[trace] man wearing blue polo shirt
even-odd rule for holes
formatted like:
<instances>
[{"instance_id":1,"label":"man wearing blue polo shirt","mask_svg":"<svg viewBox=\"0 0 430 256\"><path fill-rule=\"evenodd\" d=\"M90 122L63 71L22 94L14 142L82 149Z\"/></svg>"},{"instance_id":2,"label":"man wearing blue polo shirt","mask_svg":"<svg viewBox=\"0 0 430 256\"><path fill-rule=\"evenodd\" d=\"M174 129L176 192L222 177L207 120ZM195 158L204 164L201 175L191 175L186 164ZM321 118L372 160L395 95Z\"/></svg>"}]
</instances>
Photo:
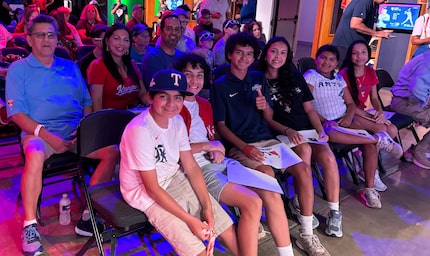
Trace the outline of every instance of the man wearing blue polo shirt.
<instances>
[{"instance_id":1,"label":"man wearing blue polo shirt","mask_svg":"<svg viewBox=\"0 0 430 256\"><path fill-rule=\"evenodd\" d=\"M9 68L6 83L7 116L22 129L22 145L26 160L21 179L21 192L24 211L24 222L22 234L22 249L25 255L39 255L43 253L43 249L37 228L36 217L36 207L42 184L42 171L44 161L52 155L69 151L76 152L76 142L75 138L77 126L82 117L92 111L92 106L91 98L78 68L72 61L59 58L54 56L54 51L57 44L57 37L58 31L56 23L51 17L44 15L39 15L30 23L27 40L32 49L32 53L26 58L13 63ZM88 158L101 159L90 181L90 186L111 180L113 176L115 167L119 159L118 145L112 145L88 154ZM88 213L85 211L75 230L78 234L90 236L92 231Z\"/></svg>"}]
</instances>

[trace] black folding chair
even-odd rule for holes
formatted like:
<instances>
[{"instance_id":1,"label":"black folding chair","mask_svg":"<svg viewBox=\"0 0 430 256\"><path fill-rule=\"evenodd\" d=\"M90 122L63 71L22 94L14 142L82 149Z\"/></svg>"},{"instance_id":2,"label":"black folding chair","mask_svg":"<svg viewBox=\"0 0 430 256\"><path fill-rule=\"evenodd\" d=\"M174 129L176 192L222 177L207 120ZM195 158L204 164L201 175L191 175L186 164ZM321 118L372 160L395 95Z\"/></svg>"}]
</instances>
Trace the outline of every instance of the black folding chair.
<instances>
[{"instance_id":1,"label":"black folding chair","mask_svg":"<svg viewBox=\"0 0 430 256\"><path fill-rule=\"evenodd\" d=\"M78 61L80 60L89 53L95 48L95 45L82 45L77 48L76 55L76 60Z\"/></svg>"},{"instance_id":2,"label":"black folding chair","mask_svg":"<svg viewBox=\"0 0 430 256\"><path fill-rule=\"evenodd\" d=\"M309 57L303 57L299 59L297 65L298 70L303 74L308 70L311 69L316 69L316 66L315 61L313 58Z\"/></svg>"},{"instance_id":3,"label":"black folding chair","mask_svg":"<svg viewBox=\"0 0 430 256\"><path fill-rule=\"evenodd\" d=\"M95 242L98 248L100 255L105 255L102 244L105 241L111 240L111 255L115 255L117 242L117 238L142 230L145 232L152 230L152 227L148 221L144 213L128 205L124 200L121 194L118 181L95 185L88 188L85 182L83 184L83 190L88 208L93 229L93 235L76 255L83 255ZM109 109L92 113L82 120L78 128L78 155L81 163L85 156L94 151L110 145L119 145L123 131L128 123L136 114L125 110L119 110ZM95 216L95 211L109 225L108 229L100 233L97 227ZM84 166L80 163L80 175L84 176Z\"/></svg>"},{"instance_id":4,"label":"black folding chair","mask_svg":"<svg viewBox=\"0 0 430 256\"><path fill-rule=\"evenodd\" d=\"M73 60L72 56L71 55L67 49L65 47L61 46L57 46L55 49L54 54L55 56L65 59L69 60Z\"/></svg>"},{"instance_id":5,"label":"black folding chair","mask_svg":"<svg viewBox=\"0 0 430 256\"><path fill-rule=\"evenodd\" d=\"M5 57L10 54L16 55L22 58L24 58L28 56L30 54L29 51L24 48L20 47L8 47L1 49L2 53L2 55Z\"/></svg>"}]
</instances>

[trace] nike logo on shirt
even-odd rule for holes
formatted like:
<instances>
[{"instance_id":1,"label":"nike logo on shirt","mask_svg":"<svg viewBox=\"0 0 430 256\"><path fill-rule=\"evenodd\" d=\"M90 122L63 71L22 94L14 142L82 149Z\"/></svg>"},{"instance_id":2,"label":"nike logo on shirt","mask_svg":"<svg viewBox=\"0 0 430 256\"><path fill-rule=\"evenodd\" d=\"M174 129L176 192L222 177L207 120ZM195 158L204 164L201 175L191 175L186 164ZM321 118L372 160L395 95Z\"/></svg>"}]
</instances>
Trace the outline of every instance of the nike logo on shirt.
<instances>
[{"instance_id":1,"label":"nike logo on shirt","mask_svg":"<svg viewBox=\"0 0 430 256\"><path fill-rule=\"evenodd\" d=\"M229 94L230 99L231 98L237 95L239 93L237 92L235 93Z\"/></svg>"}]
</instances>

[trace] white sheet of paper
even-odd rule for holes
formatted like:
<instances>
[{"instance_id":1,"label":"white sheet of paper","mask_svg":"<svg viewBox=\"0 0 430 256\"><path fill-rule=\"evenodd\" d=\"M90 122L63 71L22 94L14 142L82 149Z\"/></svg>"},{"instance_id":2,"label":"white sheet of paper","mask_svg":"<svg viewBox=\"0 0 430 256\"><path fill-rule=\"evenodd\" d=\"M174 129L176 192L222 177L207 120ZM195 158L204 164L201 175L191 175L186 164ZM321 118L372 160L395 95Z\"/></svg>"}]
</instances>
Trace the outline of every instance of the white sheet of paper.
<instances>
[{"instance_id":1,"label":"white sheet of paper","mask_svg":"<svg viewBox=\"0 0 430 256\"><path fill-rule=\"evenodd\" d=\"M298 133L302 135L304 139L302 143L306 143L323 144L327 144L326 142L322 142L318 140L319 138L318 134L315 129L311 129L309 130L305 130L297 131ZM293 143L289 140L288 136L283 135L279 135L275 137L289 147L294 147L298 145Z\"/></svg>"},{"instance_id":2,"label":"white sheet of paper","mask_svg":"<svg viewBox=\"0 0 430 256\"><path fill-rule=\"evenodd\" d=\"M259 147L259 150L264 153L265 160L263 162L264 164L269 165L275 168L279 169L283 169L298 163L302 161L300 157L293 151L283 143L279 143L272 146L266 147Z\"/></svg>"},{"instance_id":3,"label":"white sheet of paper","mask_svg":"<svg viewBox=\"0 0 430 256\"><path fill-rule=\"evenodd\" d=\"M230 182L242 185L247 186L258 188L271 191L278 193L283 194L283 192L279 184L276 179L259 171L251 169L242 165L238 162L234 161L229 161L227 164L227 175L229 182Z\"/></svg>"},{"instance_id":4,"label":"white sheet of paper","mask_svg":"<svg viewBox=\"0 0 430 256\"><path fill-rule=\"evenodd\" d=\"M395 112L383 111L384 113L385 118L388 120L394 116ZM375 109L370 109L365 111L373 115L377 112L376 111Z\"/></svg>"},{"instance_id":5,"label":"white sheet of paper","mask_svg":"<svg viewBox=\"0 0 430 256\"><path fill-rule=\"evenodd\" d=\"M370 135L366 130L356 129L351 129L338 126L333 128L340 132L347 134L349 134L366 138L373 139L374 139L374 136Z\"/></svg>"}]
</instances>

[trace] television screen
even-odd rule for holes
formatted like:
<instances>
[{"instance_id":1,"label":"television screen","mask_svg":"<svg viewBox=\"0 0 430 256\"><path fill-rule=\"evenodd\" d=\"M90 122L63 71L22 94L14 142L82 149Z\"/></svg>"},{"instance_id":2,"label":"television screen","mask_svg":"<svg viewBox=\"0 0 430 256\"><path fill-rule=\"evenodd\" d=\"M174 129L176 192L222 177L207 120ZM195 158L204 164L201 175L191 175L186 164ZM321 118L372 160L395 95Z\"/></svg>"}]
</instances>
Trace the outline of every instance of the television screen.
<instances>
[{"instance_id":1,"label":"television screen","mask_svg":"<svg viewBox=\"0 0 430 256\"><path fill-rule=\"evenodd\" d=\"M395 31L393 32L408 33L412 33L415 21L420 15L421 4L413 4L389 3L387 4L380 4L379 6L377 23L376 26L380 29L390 29Z\"/></svg>"}]
</instances>

